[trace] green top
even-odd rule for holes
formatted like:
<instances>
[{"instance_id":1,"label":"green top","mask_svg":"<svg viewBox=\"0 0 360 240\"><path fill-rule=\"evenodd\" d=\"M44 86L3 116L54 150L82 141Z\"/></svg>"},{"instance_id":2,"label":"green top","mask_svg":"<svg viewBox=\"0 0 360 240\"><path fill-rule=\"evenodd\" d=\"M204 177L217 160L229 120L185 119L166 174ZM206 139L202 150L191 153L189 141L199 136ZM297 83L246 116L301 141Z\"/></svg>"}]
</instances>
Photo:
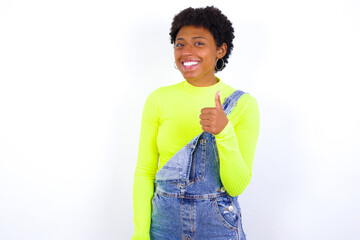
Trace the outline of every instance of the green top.
<instances>
[{"instance_id":1,"label":"green top","mask_svg":"<svg viewBox=\"0 0 360 240\"><path fill-rule=\"evenodd\" d=\"M135 232L132 239L150 240L149 234L151 219L151 202L154 191L154 183L156 172L179 150L195 137L203 131L199 116L203 107L215 107L215 93L221 89L220 97L221 103L236 90L217 78L219 82L207 87L197 87L190 84L185 80L176 84L159 88L153 91L148 97L143 108L137 164L135 172L133 190L133 203ZM232 112L228 116L229 122L219 134L215 135L220 161L220 177L225 188L231 196L236 196L242 193L249 183L252 176L252 168L259 131L259 111L256 99L248 94L244 94L238 101Z\"/></svg>"}]
</instances>

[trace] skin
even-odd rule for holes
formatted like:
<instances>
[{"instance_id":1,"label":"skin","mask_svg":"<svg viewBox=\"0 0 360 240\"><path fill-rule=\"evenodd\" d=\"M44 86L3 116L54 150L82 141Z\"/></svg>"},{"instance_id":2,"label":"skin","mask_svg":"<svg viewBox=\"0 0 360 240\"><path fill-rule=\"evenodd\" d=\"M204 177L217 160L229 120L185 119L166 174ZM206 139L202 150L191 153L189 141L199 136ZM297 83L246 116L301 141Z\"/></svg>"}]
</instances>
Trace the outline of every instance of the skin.
<instances>
[{"instance_id":1,"label":"skin","mask_svg":"<svg viewBox=\"0 0 360 240\"><path fill-rule=\"evenodd\" d=\"M175 62L178 69L189 84L198 87L203 87L210 86L217 83L217 79L215 77L215 66L217 59L223 58L225 56L227 49L227 45L223 42L220 47L216 46L215 40L211 33L206 28L191 26L184 26L179 31L176 37L174 51ZM215 108L203 108L199 116L201 125L203 130L212 134L217 135L224 129L228 122L226 115L222 107L220 99L220 91L218 91L215 96Z\"/></svg>"}]
</instances>

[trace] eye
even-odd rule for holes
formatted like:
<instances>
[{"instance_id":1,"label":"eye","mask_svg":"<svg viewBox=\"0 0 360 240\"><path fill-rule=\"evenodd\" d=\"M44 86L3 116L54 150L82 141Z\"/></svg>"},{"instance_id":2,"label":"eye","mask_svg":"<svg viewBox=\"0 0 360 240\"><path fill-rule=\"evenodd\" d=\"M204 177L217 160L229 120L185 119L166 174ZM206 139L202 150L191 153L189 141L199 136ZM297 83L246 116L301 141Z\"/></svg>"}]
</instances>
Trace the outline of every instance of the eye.
<instances>
[{"instance_id":1,"label":"eye","mask_svg":"<svg viewBox=\"0 0 360 240\"><path fill-rule=\"evenodd\" d=\"M176 43L175 46L176 47L182 47L184 45L180 43Z\"/></svg>"},{"instance_id":2,"label":"eye","mask_svg":"<svg viewBox=\"0 0 360 240\"><path fill-rule=\"evenodd\" d=\"M201 42L196 42L195 44L196 46L203 45L205 45Z\"/></svg>"}]
</instances>

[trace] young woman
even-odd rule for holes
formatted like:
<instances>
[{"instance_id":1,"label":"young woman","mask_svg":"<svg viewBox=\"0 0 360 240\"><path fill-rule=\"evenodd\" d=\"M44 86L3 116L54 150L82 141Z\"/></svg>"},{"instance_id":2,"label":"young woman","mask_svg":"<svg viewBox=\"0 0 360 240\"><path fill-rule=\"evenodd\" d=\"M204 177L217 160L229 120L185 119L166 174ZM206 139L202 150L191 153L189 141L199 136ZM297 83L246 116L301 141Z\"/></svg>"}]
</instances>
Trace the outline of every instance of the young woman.
<instances>
[{"instance_id":1,"label":"young woman","mask_svg":"<svg viewBox=\"0 0 360 240\"><path fill-rule=\"evenodd\" d=\"M231 22L215 6L205 8L187 8L174 17L170 33L171 41L174 46L175 66L181 73L185 80L176 84L158 88L148 96L143 110L138 157L134 180L133 200L135 232L132 239L151 239L155 240L174 239L192 239L196 240L207 239L246 239L242 228L240 207L236 197L244 191L252 176L252 169L259 130L259 112L257 102L253 96L231 87L215 76L216 72L224 69L233 48L234 31Z\"/></svg>"}]
</instances>

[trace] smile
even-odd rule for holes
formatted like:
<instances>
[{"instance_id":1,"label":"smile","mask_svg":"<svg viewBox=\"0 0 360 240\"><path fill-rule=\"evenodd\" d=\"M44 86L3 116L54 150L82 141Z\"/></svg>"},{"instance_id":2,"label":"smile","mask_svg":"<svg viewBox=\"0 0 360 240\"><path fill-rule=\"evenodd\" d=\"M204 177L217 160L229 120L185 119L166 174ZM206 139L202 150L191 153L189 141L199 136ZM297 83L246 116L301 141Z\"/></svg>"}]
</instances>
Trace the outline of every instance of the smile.
<instances>
[{"instance_id":1,"label":"smile","mask_svg":"<svg viewBox=\"0 0 360 240\"><path fill-rule=\"evenodd\" d=\"M199 66L199 61L188 61L184 62L181 64L185 67L183 68L190 69L196 67L198 64Z\"/></svg>"}]
</instances>

